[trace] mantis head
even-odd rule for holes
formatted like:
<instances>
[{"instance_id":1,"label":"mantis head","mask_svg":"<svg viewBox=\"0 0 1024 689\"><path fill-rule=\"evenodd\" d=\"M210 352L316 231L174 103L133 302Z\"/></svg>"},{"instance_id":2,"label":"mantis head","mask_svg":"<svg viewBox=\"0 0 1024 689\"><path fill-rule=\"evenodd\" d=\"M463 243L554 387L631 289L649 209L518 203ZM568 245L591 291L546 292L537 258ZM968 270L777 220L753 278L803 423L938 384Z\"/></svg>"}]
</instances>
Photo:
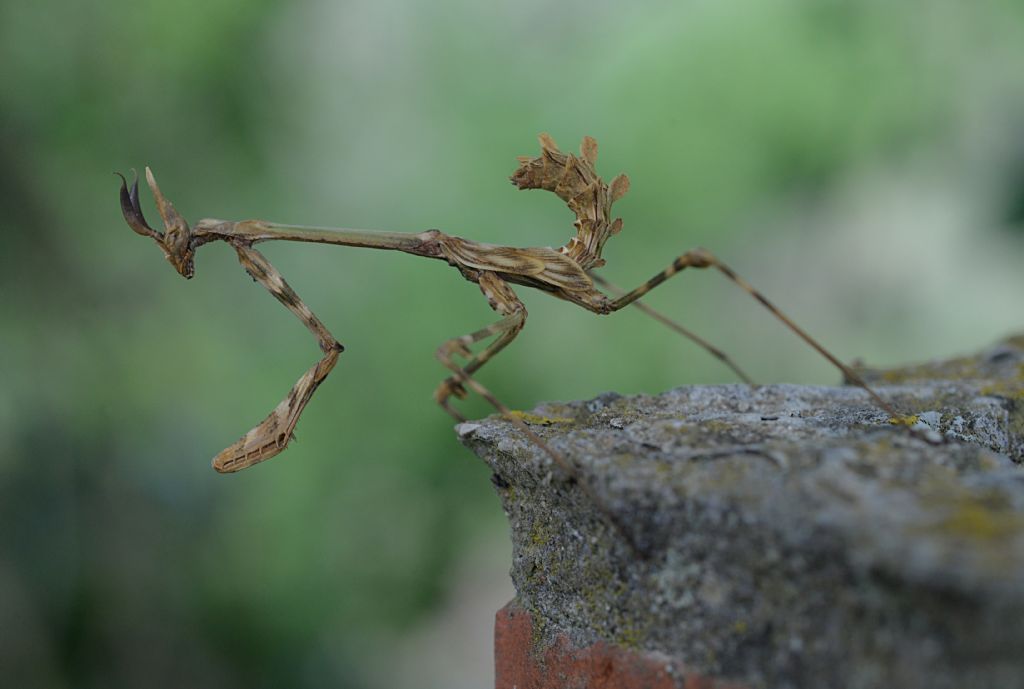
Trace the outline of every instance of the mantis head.
<instances>
[{"instance_id":1,"label":"mantis head","mask_svg":"<svg viewBox=\"0 0 1024 689\"><path fill-rule=\"evenodd\" d=\"M167 259L179 274L188 279L194 275L194 254L196 246L192 232L186 222L177 212L169 200L163 196L149 167L145 171L148 184L154 196L160 214L165 226L165 231L161 232L149 226L140 208L138 189L138 179L134 180L130 190L123 175L118 174L122 181L120 193L121 210L128 225L138 234L150 237L158 244Z\"/></svg>"}]
</instances>

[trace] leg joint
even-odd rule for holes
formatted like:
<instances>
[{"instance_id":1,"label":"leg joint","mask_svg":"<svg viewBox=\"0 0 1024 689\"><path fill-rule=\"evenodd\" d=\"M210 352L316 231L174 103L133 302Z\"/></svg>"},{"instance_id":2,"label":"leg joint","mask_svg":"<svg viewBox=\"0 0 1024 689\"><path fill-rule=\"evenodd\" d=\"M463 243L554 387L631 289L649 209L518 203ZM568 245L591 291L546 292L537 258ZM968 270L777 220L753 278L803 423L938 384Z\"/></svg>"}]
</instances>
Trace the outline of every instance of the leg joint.
<instances>
[{"instance_id":1,"label":"leg joint","mask_svg":"<svg viewBox=\"0 0 1024 689\"><path fill-rule=\"evenodd\" d=\"M674 264L677 269L681 269L685 267L704 268L717 264L716 258L707 250L699 247L687 252L682 256L678 258Z\"/></svg>"}]
</instances>

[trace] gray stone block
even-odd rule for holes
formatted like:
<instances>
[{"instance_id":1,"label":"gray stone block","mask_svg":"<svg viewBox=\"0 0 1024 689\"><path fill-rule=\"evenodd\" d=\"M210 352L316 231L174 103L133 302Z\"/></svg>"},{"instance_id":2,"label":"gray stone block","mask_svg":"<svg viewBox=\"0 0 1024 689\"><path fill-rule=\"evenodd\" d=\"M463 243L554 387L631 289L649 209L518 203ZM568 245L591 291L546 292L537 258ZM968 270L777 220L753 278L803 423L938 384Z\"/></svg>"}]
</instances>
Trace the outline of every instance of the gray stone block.
<instances>
[{"instance_id":1,"label":"gray stone block","mask_svg":"<svg viewBox=\"0 0 1024 689\"><path fill-rule=\"evenodd\" d=\"M1024 337L1016 337L974 356L893 371L863 372L908 419L890 419L858 388L732 385L681 387L656 396L603 395L590 401L543 405L520 418L577 467L578 479L570 480L511 423L498 417L458 426L461 440L487 462L511 525L514 559L512 574L520 607L531 612L538 648L562 635L581 648L602 640L627 648L664 653L694 671L759 687L929 687L1024 687L1024 466Z\"/></svg>"}]
</instances>

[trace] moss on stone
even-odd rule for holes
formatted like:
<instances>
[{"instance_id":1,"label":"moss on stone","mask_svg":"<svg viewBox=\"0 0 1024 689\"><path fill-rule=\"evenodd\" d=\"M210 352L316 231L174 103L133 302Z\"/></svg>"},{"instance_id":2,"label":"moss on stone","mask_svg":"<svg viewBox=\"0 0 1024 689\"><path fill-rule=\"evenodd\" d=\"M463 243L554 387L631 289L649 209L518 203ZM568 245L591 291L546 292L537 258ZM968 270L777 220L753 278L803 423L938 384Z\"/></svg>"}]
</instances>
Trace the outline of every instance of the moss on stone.
<instances>
[{"instance_id":1,"label":"moss on stone","mask_svg":"<svg viewBox=\"0 0 1024 689\"><path fill-rule=\"evenodd\" d=\"M522 411L512 410L507 413L512 416L528 424L534 425L549 426L557 424L568 424L575 423L575 419L568 417L558 417L544 416Z\"/></svg>"},{"instance_id":2,"label":"moss on stone","mask_svg":"<svg viewBox=\"0 0 1024 689\"><path fill-rule=\"evenodd\" d=\"M1024 486L1008 457L1024 458L1024 339L1023 335L975 356L905 368L887 375L900 386L878 386L879 394L903 414L890 420L858 389L796 386L691 386L653 397L603 397L516 414L565 451L579 471L575 482L560 478L547 455L524 439L520 429L495 417L464 438L510 486L498 488L513 528L513 576L520 601L534 620L533 643L538 649L564 635L581 648L598 641L670 654L698 672L728 672L747 686L873 686L910 668L946 681L899 686L1010 686L970 672L1010 667L1024 644L1024 587ZM944 436L946 442L928 442L906 428L923 422ZM624 533L641 546L634 550L625 544Z\"/></svg>"},{"instance_id":3,"label":"moss on stone","mask_svg":"<svg viewBox=\"0 0 1024 689\"><path fill-rule=\"evenodd\" d=\"M1001 541L1018 533L1023 525L1019 516L1004 509L996 509L976 499L965 499L953 505L949 514L940 523L939 527L951 535L978 540Z\"/></svg>"}]
</instances>

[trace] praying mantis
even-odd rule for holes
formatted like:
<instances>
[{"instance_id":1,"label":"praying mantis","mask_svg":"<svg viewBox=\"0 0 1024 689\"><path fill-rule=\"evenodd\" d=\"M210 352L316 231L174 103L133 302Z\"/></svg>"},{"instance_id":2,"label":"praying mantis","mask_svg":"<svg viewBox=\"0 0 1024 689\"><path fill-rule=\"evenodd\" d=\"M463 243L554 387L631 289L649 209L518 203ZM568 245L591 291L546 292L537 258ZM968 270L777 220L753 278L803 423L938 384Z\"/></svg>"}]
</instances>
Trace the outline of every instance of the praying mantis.
<instances>
[{"instance_id":1,"label":"praying mantis","mask_svg":"<svg viewBox=\"0 0 1024 689\"><path fill-rule=\"evenodd\" d=\"M629 178L622 173L607 183L596 173L597 142L589 136L583 138L578 155L560 151L551 136L540 134L540 156L522 156L510 181L520 189L541 189L555 193L575 215L575 234L563 247L513 247L479 243L433 229L412 233L288 225L259 220L230 221L204 218L190 227L161 191L150 168L144 170L164 226L163 232L150 226L142 214L137 178L129 189L126 179L121 175L120 204L126 222L136 233L154 240L175 270L185 278L193 277L195 250L207 243L221 240L233 247L244 270L298 318L315 337L323 356L307 370L270 414L236 442L216 455L211 463L218 472L235 472L276 456L288 446L300 416L316 390L334 368L344 348L254 245L271 241L295 241L397 251L446 262L479 288L499 319L490 325L442 344L435 355L451 373L435 390L434 400L459 422L466 419L451 405L451 398L465 398L472 389L549 455L570 478L575 478L574 465L540 438L475 378L475 373L516 338L526 323L527 311L512 285L533 288L597 314L608 315L631 304L694 342L727 365L746 383L751 381L729 357L690 331L638 300L684 269L715 269L769 310L776 318L841 371L846 380L864 389L878 406L892 416L897 414L858 374L832 354L742 278L706 249L693 249L675 258L669 266L636 288L624 292L592 272L606 263L601 256L606 241L622 229L623 219L611 217L613 205L629 191ZM490 343L474 354L469 348L490 338ZM612 297L598 290L598 284L612 293Z\"/></svg>"}]
</instances>

